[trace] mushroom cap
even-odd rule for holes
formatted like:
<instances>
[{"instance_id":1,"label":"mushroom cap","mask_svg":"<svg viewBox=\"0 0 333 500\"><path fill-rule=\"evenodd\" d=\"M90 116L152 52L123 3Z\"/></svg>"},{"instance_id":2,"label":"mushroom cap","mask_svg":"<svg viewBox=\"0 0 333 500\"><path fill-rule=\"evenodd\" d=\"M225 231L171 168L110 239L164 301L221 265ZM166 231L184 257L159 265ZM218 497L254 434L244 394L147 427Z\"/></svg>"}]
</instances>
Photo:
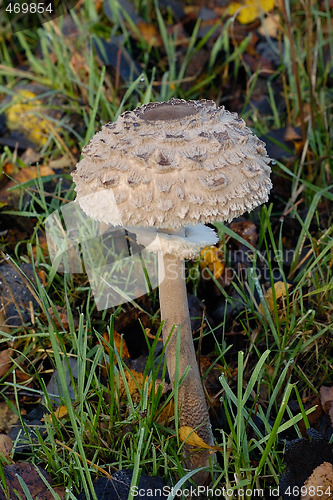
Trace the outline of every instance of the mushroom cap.
<instances>
[{"instance_id":1,"label":"mushroom cap","mask_svg":"<svg viewBox=\"0 0 333 500\"><path fill-rule=\"evenodd\" d=\"M178 229L185 226L218 221L230 221L246 211L250 211L267 200L271 188L269 160L264 143L255 136L242 119L209 100L187 101L180 99L172 99L167 102L154 102L121 114L115 122L106 124L83 149L83 158L77 165L72 175L76 185L77 200L85 213L92 218L114 225L153 227L164 229Z\"/></svg>"}]
</instances>

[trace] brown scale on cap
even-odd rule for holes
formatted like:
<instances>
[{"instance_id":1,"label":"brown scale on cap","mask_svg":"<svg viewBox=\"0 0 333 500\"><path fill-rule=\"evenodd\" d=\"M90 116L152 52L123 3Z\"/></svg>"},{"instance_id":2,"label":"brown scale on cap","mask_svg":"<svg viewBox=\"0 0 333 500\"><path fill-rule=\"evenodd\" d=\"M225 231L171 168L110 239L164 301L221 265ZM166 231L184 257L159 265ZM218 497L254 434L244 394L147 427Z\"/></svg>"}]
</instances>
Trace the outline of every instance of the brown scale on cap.
<instances>
[{"instance_id":1,"label":"brown scale on cap","mask_svg":"<svg viewBox=\"0 0 333 500\"><path fill-rule=\"evenodd\" d=\"M113 224L112 213L100 210L98 205L91 200L85 203L83 197L90 195L100 201L106 190L112 189L123 225L146 227L154 223L161 229L177 229L183 226L224 220L229 221L266 201L271 187L269 161L264 144L259 140L236 114L226 111L224 107L217 107L213 101L186 101L179 99L173 99L165 103L152 103L122 114L115 123L106 124L83 150L83 159L78 163L73 175L76 186L77 197L83 210L92 218Z\"/></svg>"}]
</instances>

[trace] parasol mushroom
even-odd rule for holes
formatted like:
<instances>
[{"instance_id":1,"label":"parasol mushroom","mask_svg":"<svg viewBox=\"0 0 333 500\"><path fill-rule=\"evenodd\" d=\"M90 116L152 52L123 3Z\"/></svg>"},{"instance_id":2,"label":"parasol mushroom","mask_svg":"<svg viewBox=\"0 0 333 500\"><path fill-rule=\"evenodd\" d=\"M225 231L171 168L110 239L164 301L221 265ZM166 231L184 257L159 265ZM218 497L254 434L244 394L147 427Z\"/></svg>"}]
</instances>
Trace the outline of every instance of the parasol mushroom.
<instances>
[{"instance_id":1,"label":"parasol mushroom","mask_svg":"<svg viewBox=\"0 0 333 500\"><path fill-rule=\"evenodd\" d=\"M170 379L174 384L176 373L177 330L180 334L179 380L190 366L189 372L179 389L180 425L192 427L207 445L214 445L206 402L195 355L187 300L184 259L195 258L205 246L216 244L218 238L215 232L203 224L218 221L229 221L266 201L271 187L269 162L264 143L258 139L238 116L208 100L190 101L172 99L167 102L151 103L120 115L116 122L106 124L83 150L83 157L72 174L76 185L77 200L85 213L92 218L109 224L143 228L137 232L137 240L149 250L158 253L159 267L164 272L159 287L161 318L163 322L163 339L166 344L166 359ZM187 447L187 466L192 469L209 464L209 452L204 450L192 455ZM194 476L197 483L203 483L207 477L206 473Z\"/></svg>"}]
</instances>

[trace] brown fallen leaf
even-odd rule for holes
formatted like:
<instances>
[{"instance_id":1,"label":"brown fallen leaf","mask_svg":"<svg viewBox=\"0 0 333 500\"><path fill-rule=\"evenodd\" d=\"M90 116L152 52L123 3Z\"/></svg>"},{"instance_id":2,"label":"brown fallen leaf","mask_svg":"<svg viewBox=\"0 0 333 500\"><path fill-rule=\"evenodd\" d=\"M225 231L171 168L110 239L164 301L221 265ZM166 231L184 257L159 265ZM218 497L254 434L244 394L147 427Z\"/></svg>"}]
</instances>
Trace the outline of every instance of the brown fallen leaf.
<instances>
[{"instance_id":1,"label":"brown fallen leaf","mask_svg":"<svg viewBox=\"0 0 333 500\"><path fill-rule=\"evenodd\" d=\"M311 409L315 408L312 412L307 415L307 420L310 425L310 427L314 428L318 425L320 425L320 421L323 413L323 410L321 402L319 397L316 397L307 409ZM307 432L306 432L308 427L307 423L303 419L298 422L298 426L300 430L302 436L305 437L307 436ZM298 407L298 411L300 411L299 406Z\"/></svg>"},{"instance_id":2,"label":"brown fallen leaf","mask_svg":"<svg viewBox=\"0 0 333 500\"><path fill-rule=\"evenodd\" d=\"M3 182L3 186L0 190L0 202L9 204L15 207L18 205L18 201L22 193L22 188L15 189L18 185L38 178L38 176L43 177L50 176L54 176L55 173L53 169L46 165L40 165L39 167L33 166L28 166L19 170L11 175L11 179L7 182ZM13 188L12 192L7 190ZM56 180L54 177L54 183Z\"/></svg>"},{"instance_id":3,"label":"brown fallen leaf","mask_svg":"<svg viewBox=\"0 0 333 500\"><path fill-rule=\"evenodd\" d=\"M122 353L122 358L128 358L130 357L127 345L123 335L122 335L116 331L114 331L114 343L119 353L123 352Z\"/></svg>"},{"instance_id":4,"label":"brown fallen leaf","mask_svg":"<svg viewBox=\"0 0 333 500\"><path fill-rule=\"evenodd\" d=\"M320 391L320 396L321 404L325 413L330 417L331 425L333 428L333 386L331 387L321 386Z\"/></svg>"},{"instance_id":5,"label":"brown fallen leaf","mask_svg":"<svg viewBox=\"0 0 333 500\"><path fill-rule=\"evenodd\" d=\"M126 379L128 388L132 397L133 401L138 401L141 397L142 389L147 382L147 378L142 372L138 372L134 369L130 369L130 371L125 370ZM121 396L126 394L125 383L121 377L120 379L119 387ZM158 387L162 382L160 379L156 379L154 387L155 392L157 391ZM153 387L152 381L149 385L148 389L149 395Z\"/></svg>"},{"instance_id":6,"label":"brown fallen leaf","mask_svg":"<svg viewBox=\"0 0 333 500\"><path fill-rule=\"evenodd\" d=\"M8 435L4 434L0 434L0 455L1 453L4 457L9 458L9 456L12 450L13 445L13 441L12 440Z\"/></svg>"},{"instance_id":7,"label":"brown fallen leaf","mask_svg":"<svg viewBox=\"0 0 333 500\"><path fill-rule=\"evenodd\" d=\"M137 27L139 31L141 36L146 42L148 44L151 46L160 47L162 44L162 40L161 36L159 32L153 24L141 20L137 23Z\"/></svg>"},{"instance_id":8,"label":"brown fallen leaf","mask_svg":"<svg viewBox=\"0 0 333 500\"><path fill-rule=\"evenodd\" d=\"M51 487L52 483L52 480L49 474L45 470L38 466L39 473L32 464L23 462L21 463L13 464L3 467L10 499L15 500L21 499L26 497L18 479L18 475L22 479L28 488L30 493L33 498L37 498L40 500L53 500L54 497L39 475L42 474ZM65 495L65 488L61 487L53 487L54 491L63 499ZM16 489L17 494L14 493Z\"/></svg>"},{"instance_id":9,"label":"brown fallen leaf","mask_svg":"<svg viewBox=\"0 0 333 500\"><path fill-rule=\"evenodd\" d=\"M174 401L175 400L171 399L168 404L164 407L157 417L155 415L154 419L157 422L162 425L167 425L170 421L174 415Z\"/></svg>"},{"instance_id":10,"label":"brown fallen leaf","mask_svg":"<svg viewBox=\"0 0 333 500\"><path fill-rule=\"evenodd\" d=\"M0 428L1 432L7 433L14 424L18 421L18 417L11 409L6 402L0 402Z\"/></svg>"},{"instance_id":11,"label":"brown fallen leaf","mask_svg":"<svg viewBox=\"0 0 333 500\"><path fill-rule=\"evenodd\" d=\"M66 309L67 308L61 308L60 306L56 305L53 309L53 307L48 308L48 312L54 323L57 328L60 329L68 330L69 328L69 322L68 315ZM42 311L41 318L45 321L47 321L46 313L45 315ZM40 274L39 277L41 277Z\"/></svg>"},{"instance_id":12,"label":"brown fallen leaf","mask_svg":"<svg viewBox=\"0 0 333 500\"><path fill-rule=\"evenodd\" d=\"M122 352L122 357L123 359L128 358L130 357L127 345L123 335L122 335L118 332L115 329L113 334L114 340L114 344L117 349L118 353ZM103 344L105 349L108 354L109 352L109 346L110 340L109 335L106 331L103 335L103 337L105 341Z\"/></svg>"},{"instance_id":13,"label":"brown fallen leaf","mask_svg":"<svg viewBox=\"0 0 333 500\"><path fill-rule=\"evenodd\" d=\"M222 373L227 374L223 366L215 362L215 358L213 356L205 355L200 355L200 367L201 375L204 376L203 382L205 389L210 397L210 401L213 406L219 407L220 403L220 399L217 396L221 388L221 384L219 379ZM212 367L213 363L215 365Z\"/></svg>"},{"instance_id":14,"label":"brown fallen leaf","mask_svg":"<svg viewBox=\"0 0 333 500\"><path fill-rule=\"evenodd\" d=\"M287 142L301 141L302 139L302 137L300 131L290 125L287 125L284 136L284 140Z\"/></svg>"},{"instance_id":15,"label":"brown fallen leaf","mask_svg":"<svg viewBox=\"0 0 333 500\"><path fill-rule=\"evenodd\" d=\"M230 229L240 236L254 247L256 247L257 242L259 237L256 225L251 221L244 221L232 222L230 225ZM235 239L234 243L238 246L244 246L237 242Z\"/></svg>"},{"instance_id":16,"label":"brown fallen leaf","mask_svg":"<svg viewBox=\"0 0 333 500\"><path fill-rule=\"evenodd\" d=\"M178 433L179 433L179 437L182 442L186 442L187 445L199 448L208 449L214 451L221 451L222 453L222 448L218 446L211 446L204 442L202 438L201 439L191 426L183 426L181 428L180 426Z\"/></svg>"},{"instance_id":17,"label":"brown fallen leaf","mask_svg":"<svg viewBox=\"0 0 333 500\"><path fill-rule=\"evenodd\" d=\"M12 363L11 358L13 354L13 349L8 348L0 352L0 377L3 377L7 372L10 368Z\"/></svg>"}]
</instances>

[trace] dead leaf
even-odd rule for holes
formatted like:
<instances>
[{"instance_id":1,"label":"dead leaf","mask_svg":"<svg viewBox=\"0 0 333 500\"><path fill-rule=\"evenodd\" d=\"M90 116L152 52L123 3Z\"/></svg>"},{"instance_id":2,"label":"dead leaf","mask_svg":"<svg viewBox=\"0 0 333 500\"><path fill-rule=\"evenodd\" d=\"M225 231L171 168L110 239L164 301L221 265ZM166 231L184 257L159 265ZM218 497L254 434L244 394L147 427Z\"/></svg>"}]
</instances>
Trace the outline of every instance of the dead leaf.
<instances>
[{"instance_id":1,"label":"dead leaf","mask_svg":"<svg viewBox=\"0 0 333 500\"><path fill-rule=\"evenodd\" d=\"M172 398L159 414L156 419L157 422L162 425L167 425L168 423L174 415L174 399ZM171 391L171 386L170 389Z\"/></svg>"},{"instance_id":2,"label":"dead leaf","mask_svg":"<svg viewBox=\"0 0 333 500\"><path fill-rule=\"evenodd\" d=\"M313 401L309 407L310 408L316 408L312 412L307 415L307 420L309 423L311 427L315 427L316 425L320 425L320 421L323 413L323 409L318 396ZM307 426L304 420L305 419L303 419L298 422L298 426L303 437L306 437L307 433L306 435ZM301 411L300 410L299 405L297 405L297 412ZM307 406L306 409L308 409Z\"/></svg>"},{"instance_id":3,"label":"dead leaf","mask_svg":"<svg viewBox=\"0 0 333 500\"><path fill-rule=\"evenodd\" d=\"M137 27L140 33L140 35L145 41L148 45L158 47L162 46L162 39L160 34L154 25L150 23L148 23L142 20L141 20L137 23Z\"/></svg>"},{"instance_id":4,"label":"dead leaf","mask_svg":"<svg viewBox=\"0 0 333 500\"><path fill-rule=\"evenodd\" d=\"M331 387L321 386L320 391L320 396L321 404L325 413L330 416L331 425L333 428L333 386Z\"/></svg>"},{"instance_id":5,"label":"dead leaf","mask_svg":"<svg viewBox=\"0 0 333 500\"><path fill-rule=\"evenodd\" d=\"M20 184L30 181L39 177L52 176L56 173L51 168L46 165L41 165L37 167L35 166L29 166L21 169L17 172L11 175L11 179L0 190L0 202L10 204L15 207L21 195L21 188L18 188L11 191L7 189L14 188Z\"/></svg>"},{"instance_id":6,"label":"dead leaf","mask_svg":"<svg viewBox=\"0 0 333 500\"><path fill-rule=\"evenodd\" d=\"M40 161L41 157L40 153L34 150L34 149L30 147L28 148L27 148L21 156L21 161L27 165L32 165L30 164L36 163Z\"/></svg>"},{"instance_id":7,"label":"dead leaf","mask_svg":"<svg viewBox=\"0 0 333 500\"><path fill-rule=\"evenodd\" d=\"M258 234L256 226L253 222L249 221L240 221L238 222L233 222L230 224L230 228L237 234L252 245L254 247L255 247L258 239ZM240 245L235 239L235 241L236 245Z\"/></svg>"},{"instance_id":8,"label":"dead leaf","mask_svg":"<svg viewBox=\"0 0 333 500\"><path fill-rule=\"evenodd\" d=\"M301 488L301 498L305 500L317 500L321 499L332 500L333 496L333 465L328 462L323 462L322 464L315 468L313 472L309 478L305 481L304 485L305 489Z\"/></svg>"},{"instance_id":9,"label":"dead leaf","mask_svg":"<svg viewBox=\"0 0 333 500\"><path fill-rule=\"evenodd\" d=\"M14 181L15 179L17 185L17 183L23 183L36 178L39 176L42 177L49 176L53 176L55 173L53 169L46 165L41 165L37 167L33 166L27 167L20 169L16 175L14 175Z\"/></svg>"},{"instance_id":10,"label":"dead leaf","mask_svg":"<svg viewBox=\"0 0 333 500\"><path fill-rule=\"evenodd\" d=\"M275 307L280 308L278 303L278 299L282 298L283 299L287 296L288 290L291 286L290 284L285 285L285 283L281 281L274 283L274 295L273 292L273 287L269 288L264 295L264 298L267 304L270 313L272 313ZM265 316L265 311L261 302L259 308L260 312Z\"/></svg>"},{"instance_id":11,"label":"dead leaf","mask_svg":"<svg viewBox=\"0 0 333 500\"><path fill-rule=\"evenodd\" d=\"M248 24L256 20L263 13L271 11L274 7L274 0L246 0L243 2L233 2L229 5L228 14L232 16L236 15L237 20L242 24Z\"/></svg>"},{"instance_id":12,"label":"dead leaf","mask_svg":"<svg viewBox=\"0 0 333 500\"><path fill-rule=\"evenodd\" d=\"M14 424L18 421L18 417L10 408L6 402L0 402L0 428L1 432L3 432L7 433Z\"/></svg>"},{"instance_id":13,"label":"dead leaf","mask_svg":"<svg viewBox=\"0 0 333 500\"><path fill-rule=\"evenodd\" d=\"M44 483L40 476L41 473L48 483L52 486L52 480L48 473L40 467L38 467L40 474L32 464L23 462L23 463L12 464L3 467L7 485L11 500L18 500L26 497L18 479L18 475L22 479L28 488L30 493L33 498L37 498L40 500L53 500L54 496ZM61 487L55 487L54 490L63 499L65 495L65 489ZM17 491L17 495L15 494L15 490Z\"/></svg>"},{"instance_id":14,"label":"dead leaf","mask_svg":"<svg viewBox=\"0 0 333 500\"><path fill-rule=\"evenodd\" d=\"M69 330L69 321L67 312L66 307L61 307L57 305L55 306L56 312L53 307L48 308L48 312L54 323L57 328L58 329ZM45 321L47 320L46 316L43 312L40 317ZM39 277L43 278L43 274L42 277L39 273Z\"/></svg>"},{"instance_id":15,"label":"dead leaf","mask_svg":"<svg viewBox=\"0 0 333 500\"><path fill-rule=\"evenodd\" d=\"M225 265L223 253L218 247L214 246L209 246L204 248L201 252L200 268L202 269L207 268L211 271L215 279L219 279L222 275L225 268Z\"/></svg>"},{"instance_id":16,"label":"dead leaf","mask_svg":"<svg viewBox=\"0 0 333 500\"><path fill-rule=\"evenodd\" d=\"M126 342L123 335L118 332L115 329L113 335L114 340L114 344L119 354L120 353L122 352L122 358L130 358ZM109 335L106 331L103 335L105 342L103 342L106 352L109 353L109 346L110 340Z\"/></svg>"},{"instance_id":17,"label":"dead leaf","mask_svg":"<svg viewBox=\"0 0 333 500\"><path fill-rule=\"evenodd\" d=\"M11 358L13 354L13 349L8 348L0 352L0 377L3 377L7 372L10 368L12 363Z\"/></svg>"},{"instance_id":18,"label":"dead leaf","mask_svg":"<svg viewBox=\"0 0 333 500\"><path fill-rule=\"evenodd\" d=\"M279 14L275 13L267 16L262 20L262 24L258 29L259 34L263 36L268 36L273 38L277 38L278 33L281 31L281 19Z\"/></svg>"},{"instance_id":19,"label":"dead leaf","mask_svg":"<svg viewBox=\"0 0 333 500\"><path fill-rule=\"evenodd\" d=\"M68 408L64 405L61 406L57 408L56 409L54 413L57 419L61 419L63 417L68 415Z\"/></svg>"},{"instance_id":20,"label":"dead leaf","mask_svg":"<svg viewBox=\"0 0 333 500\"><path fill-rule=\"evenodd\" d=\"M18 89L10 105L5 112L7 128L12 131L14 130L24 133L27 138L34 143L41 146L46 143L49 133L48 121L40 99L38 99L36 94L26 89Z\"/></svg>"},{"instance_id":21,"label":"dead leaf","mask_svg":"<svg viewBox=\"0 0 333 500\"><path fill-rule=\"evenodd\" d=\"M133 401L138 401L141 397L142 389L147 382L147 377L142 372L138 372L131 368L129 372L128 370L125 371L127 384L132 397ZM120 395L125 394L125 383L121 377L120 382ZM155 386L155 393L158 387L162 382L160 379L156 379ZM150 382L148 390L149 394L153 388L152 382L151 384Z\"/></svg>"},{"instance_id":22,"label":"dead leaf","mask_svg":"<svg viewBox=\"0 0 333 500\"><path fill-rule=\"evenodd\" d=\"M214 451L221 451L222 453L222 448L218 446L211 446L204 442L194 430L192 427L188 426L182 426L181 428L180 426L178 433L179 433L179 437L182 442L186 442L187 445L199 448L208 449Z\"/></svg>"},{"instance_id":23,"label":"dead leaf","mask_svg":"<svg viewBox=\"0 0 333 500\"><path fill-rule=\"evenodd\" d=\"M70 61L71 64L75 71L82 78L86 78L89 74L89 68L86 57L82 54L79 53L75 51L72 55Z\"/></svg>"},{"instance_id":24,"label":"dead leaf","mask_svg":"<svg viewBox=\"0 0 333 500\"><path fill-rule=\"evenodd\" d=\"M202 355L200 357L200 366L201 376L205 375L203 382L205 389L210 396L210 400L212 405L218 407L220 406L220 401L219 397L216 397L219 392L221 388L221 384L219 378L223 372L226 376L225 370L223 366L215 362L214 356ZM214 365L212 369L213 363Z\"/></svg>"},{"instance_id":25,"label":"dead leaf","mask_svg":"<svg viewBox=\"0 0 333 500\"><path fill-rule=\"evenodd\" d=\"M0 434L0 452L4 457L9 458L9 456L12 450L13 445L13 441L12 440L8 435L4 434Z\"/></svg>"},{"instance_id":26,"label":"dead leaf","mask_svg":"<svg viewBox=\"0 0 333 500\"><path fill-rule=\"evenodd\" d=\"M122 357L125 358L130 358L127 345L123 335L122 335L116 331L114 331L114 343L119 353L123 352L122 353Z\"/></svg>"},{"instance_id":27,"label":"dead leaf","mask_svg":"<svg viewBox=\"0 0 333 500\"><path fill-rule=\"evenodd\" d=\"M61 420L63 417L68 415L68 408L64 405L57 407L54 412L54 415L57 420ZM42 421L46 421L45 420L52 424L52 415L50 414L46 414L42 420Z\"/></svg>"},{"instance_id":28,"label":"dead leaf","mask_svg":"<svg viewBox=\"0 0 333 500\"><path fill-rule=\"evenodd\" d=\"M25 387L32 387L32 378L30 374L25 372L23 368L19 369L18 367L16 370L15 368L15 377L17 382L25 385ZM24 383L28 381L31 381L28 383Z\"/></svg>"},{"instance_id":29,"label":"dead leaf","mask_svg":"<svg viewBox=\"0 0 333 500\"><path fill-rule=\"evenodd\" d=\"M287 125L284 136L284 140L287 142L300 141L302 140L302 138L301 134L298 129L290 125Z\"/></svg>"}]
</instances>

